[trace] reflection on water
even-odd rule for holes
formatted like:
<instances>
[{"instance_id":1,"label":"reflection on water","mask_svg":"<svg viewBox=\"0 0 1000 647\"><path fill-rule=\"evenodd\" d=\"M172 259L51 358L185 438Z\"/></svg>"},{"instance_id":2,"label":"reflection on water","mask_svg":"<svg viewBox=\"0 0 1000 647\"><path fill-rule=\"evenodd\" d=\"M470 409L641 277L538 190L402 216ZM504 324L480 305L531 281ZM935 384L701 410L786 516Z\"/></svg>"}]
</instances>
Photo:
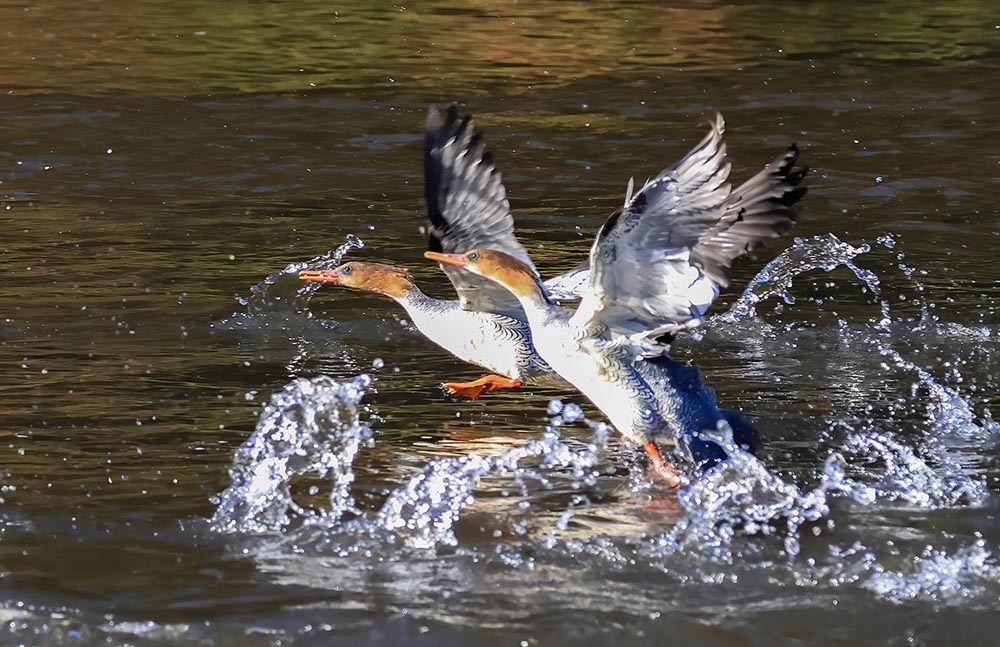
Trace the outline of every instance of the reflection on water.
<instances>
[{"instance_id":1,"label":"reflection on water","mask_svg":"<svg viewBox=\"0 0 1000 647\"><path fill-rule=\"evenodd\" d=\"M0 492L0 642L15 644L465 644L477 640L517 644L872 642L990 642L998 629L997 422L999 269L995 265L997 152L998 50L992 5L716 3L450 3L333 5L306 1L243 6L217 2L0 4L0 361L0 430L4 435ZM778 245L737 266L732 294L698 335L675 344L677 357L697 363L723 402L740 404L769 440L760 462L740 456L675 495L649 478L635 449L598 427L599 413L588 407L546 412L546 401L583 401L572 393L537 388L469 402L446 398L438 383L479 373L428 346L391 302L356 291L311 289L278 270L309 260L336 264L342 254L406 265L430 291L445 295L448 282L422 258L420 143L426 103L464 100L490 141L526 245L546 275L575 266L630 177L648 177L688 149L696 124L718 109L726 116L737 175L760 168L771 150L798 141L813 172L795 244Z\"/></svg>"}]
</instances>

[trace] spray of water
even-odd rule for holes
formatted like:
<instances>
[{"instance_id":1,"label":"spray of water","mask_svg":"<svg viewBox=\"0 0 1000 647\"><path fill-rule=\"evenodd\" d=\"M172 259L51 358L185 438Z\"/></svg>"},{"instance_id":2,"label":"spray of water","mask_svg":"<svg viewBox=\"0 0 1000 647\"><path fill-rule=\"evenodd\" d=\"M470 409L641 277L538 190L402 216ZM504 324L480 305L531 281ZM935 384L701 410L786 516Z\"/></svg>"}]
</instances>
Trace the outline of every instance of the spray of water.
<instances>
[{"instance_id":1,"label":"spray of water","mask_svg":"<svg viewBox=\"0 0 1000 647\"><path fill-rule=\"evenodd\" d=\"M904 358L893 342L900 329L884 299L878 316L866 323L837 328L838 342L850 351L883 357L882 369L914 375L908 407L922 408L926 422L914 442L912 431L905 437L863 416L837 417L822 436L832 445L805 487L771 471L764 462L736 448L727 434L721 439L730 457L676 492L680 513L673 525L641 538L596 534L588 538L561 534L591 499L591 489L598 485L609 427L583 418L579 407L553 400L548 411L552 418L540 436L488 457L476 453L433 460L392 490L377 510L359 511L351 498L352 462L371 434L358 417L368 378L340 384L325 378L297 380L275 395L262 412L256 431L236 454L229 488L216 498L215 529L225 532L294 534L306 530L337 534L336 553L351 552L350 541L377 542L381 550L461 548L454 527L476 500L485 480L503 480L513 508L530 517L532 495L556 488L575 492L539 540L522 536L528 547L522 550L497 542L492 556L512 568L533 565L539 551L578 560L585 556L613 564L658 563L675 555L703 559L705 564L747 565L748 545L775 545L787 561L801 560L803 532L833 532L832 508L849 505L865 508L888 504L926 510L980 505L990 494L981 478L969 474L959 452L966 446L1000 436L988 413L977 416L964 394L937 381L929 371ZM909 569L884 567L884 554L860 541L832 548L824 563L812 557L795 567L793 579L859 585L893 602L962 592L978 581L1000 581L995 553L979 539L976 545L951 551L929 547ZM788 288L799 274L816 269L828 271L843 265L879 300L880 278L855 262L870 247L848 245L829 235L797 242L759 274L722 321L738 322L753 317L761 301L773 296L793 304ZM297 505L291 494L291 480L306 475L329 481L330 505L322 512ZM564 426L582 423L591 429L589 443L563 438ZM633 483L625 495L640 499L659 495ZM883 247L894 249L894 239L878 240ZM927 315L917 325L928 326Z\"/></svg>"},{"instance_id":2,"label":"spray of water","mask_svg":"<svg viewBox=\"0 0 1000 647\"><path fill-rule=\"evenodd\" d=\"M866 244L856 247L842 241L832 234L825 234L806 239L796 238L791 246L770 262L752 279L730 310L714 318L718 322L733 322L756 315L756 305L775 296L790 305L795 303L795 299L788 291L796 277L804 273L816 270L831 271L841 266L848 268L876 295L879 290L879 279L875 274L856 265L853 260L857 256L870 251L870 246Z\"/></svg>"},{"instance_id":3,"label":"spray of water","mask_svg":"<svg viewBox=\"0 0 1000 647\"><path fill-rule=\"evenodd\" d=\"M211 524L219 531L257 533L284 529L296 518L305 524L336 523L347 512L357 512L349 489L354 480L352 463L362 443L371 437L371 430L359 421L361 399L372 381L366 374L350 382L339 383L325 376L309 379L297 379L272 396L269 403L263 407L257 427L251 436L237 451L230 473L231 485L212 501L218 506ZM331 486L329 509L319 512L300 507L292 497L291 486L293 478L307 475L328 479Z\"/></svg>"},{"instance_id":4,"label":"spray of water","mask_svg":"<svg viewBox=\"0 0 1000 647\"><path fill-rule=\"evenodd\" d=\"M304 526L344 527L345 512L353 515L348 528L359 536L381 536L417 549L456 544L453 528L462 510L475 501L474 492L481 479L488 475L510 475L525 493L532 488L551 488L554 480L569 478L581 486L595 483L595 470L610 428L600 423L592 423L592 441L583 447L569 447L558 433L562 425L584 419L577 404L550 403L553 416L541 437L514 447L496 457L473 455L432 460L404 484L392 491L377 513L365 513L356 508L349 489L355 478L351 466L360 447L371 438L371 430L360 422L360 403L371 381L366 375L342 384L323 376L311 379L297 379L278 392L262 410L256 430L236 453L229 487L212 501L218 506L211 525L220 532L263 533ZM306 476L327 480L331 491L328 508L318 512L298 505L291 494L293 479Z\"/></svg>"},{"instance_id":5,"label":"spray of water","mask_svg":"<svg viewBox=\"0 0 1000 647\"><path fill-rule=\"evenodd\" d=\"M968 605L974 598L983 598L989 609L995 604L995 594L991 595L991 590L1000 579L1000 567L997 563L996 554L989 550L986 542L978 535L972 545L960 548L952 553L929 546L913 559L910 568L894 570L886 568L878 564L872 564L872 575L862 583L864 587L884 599L898 603L919 599L932 599L940 603L951 605L958 604Z\"/></svg>"},{"instance_id":6,"label":"spray of water","mask_svg":"<svg viewBox=\"0 0 1000 647\"><path fill-rule=\"evenodd\" d=\"M261 282L251 286L249 297L238 297L239 302L247 308L247 313L251 316L277 311L304 311L311 297L323 284L316 282L300 281L297 274L302 270L309 269L322 270L334 268L341 264L343 258L350 250L363 248L365 243L359 238L349 233L344 243L335 249L307 261L290 263L283 269L270 275Z\"/></svg>"}]
</instances>

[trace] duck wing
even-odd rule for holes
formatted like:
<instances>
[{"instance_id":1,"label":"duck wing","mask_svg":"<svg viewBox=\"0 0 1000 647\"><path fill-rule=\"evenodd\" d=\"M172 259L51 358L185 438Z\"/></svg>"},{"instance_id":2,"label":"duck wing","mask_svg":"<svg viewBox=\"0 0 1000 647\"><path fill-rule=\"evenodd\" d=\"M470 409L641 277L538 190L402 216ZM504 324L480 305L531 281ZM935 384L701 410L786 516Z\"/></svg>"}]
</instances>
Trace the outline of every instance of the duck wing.
<instances>
[{"instance_id":1,"label":"duck wing","mask_svg":"<svg viewBox=\"0 0 1000 647\"><path fill-rule=\"evenodd\" d=\"M450 106L444 116L433 104L428 111L424 143L424 169L426 209L428 221L428 249L435 252L450 253L463 253L476 248L485 248L505 252L535 269L529 255L514 235L514 223L504 185L481 134L475 132L471 116L459 118L456 105ZM496 283L453 265L438 264L455 287L464 309L507 314L523 319L523 311L514 296Z\"/></svg>"},{"instance_id":2,"label":"duck wing","mask_svg":"<svg viewBox=\"0 0 1000 647\"><path fill-rule=\"evenodd\" d=\"M700 236L691 253L691 263L699 268L722 288L729 285L733 261L744 254L758 248L787 231L798 220L794 205L807 193L807 187L800 185L810 169L795 166L799 156L799 148L793 143L788 149L731 193L723 219Z\"/></svg>"},{"instance_id":3,"label":"duck wing","mask_svg":"<svg viewBox=\"0 0 1000 647\"><path fill-rule=\"evenodd\" d=\"M625 206L611 215L600 230L590 252L590 276L586 291L572 324L611 336L623 336L648 340L698 323L722 287L728 285L732 260L782 234L797 218L791 207L806 191L798 186L807 171L793 167L799 151L793 146L734 192L730 181L722 116L717 114L708 134L681 160L646 183L633 197L630 184Z\"/></svg>"},{"instance_id":4,"label":"duck wing","mask_svg":"<svg viewBox=\"0 0 1000 647\"><path fill-rule=\"evenodd\" d=\"M576 300L582 298L589 284L590 266L590 260L587 258L574 268L564 273L543 281L542 284L550 298L556 301Z\"/></svg>"}]
</instances>

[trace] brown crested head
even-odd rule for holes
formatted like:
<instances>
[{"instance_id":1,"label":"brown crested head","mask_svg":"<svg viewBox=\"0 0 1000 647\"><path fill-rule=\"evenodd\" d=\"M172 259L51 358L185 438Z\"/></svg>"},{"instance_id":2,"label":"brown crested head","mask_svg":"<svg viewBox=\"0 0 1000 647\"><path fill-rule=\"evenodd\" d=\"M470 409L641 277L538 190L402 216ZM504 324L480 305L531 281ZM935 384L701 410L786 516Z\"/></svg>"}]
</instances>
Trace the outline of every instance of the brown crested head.
<instances>
[{"instance_id":1,"label":"brown crested head","mask_svg":"<svg viewBox=\"0 0 1000 647\"><path fill-rule=\"evenodd\" d=\"M433 252L425 252L425 258L462 267L476 274L497 282L518 297L526 297L545 296L539 285L535 271L524 262L506 253L487 249L475 249L463 254L444 254Z\"/></svg>"},{"instance_id":2,"label":"brown crested head","mask_svg":"<svg viewBox=\"0 0 1000 647\"><path fill-rule=\"evenodd\" d=\"M304 270L299 273L299 279L304 280L336 284L363 290L381 293L393 298L400 298L408 291L415 288L411 275L404 269L386 264L363 262L350 262L341 265L331 270Z\"/></svg>"}]
</instances>

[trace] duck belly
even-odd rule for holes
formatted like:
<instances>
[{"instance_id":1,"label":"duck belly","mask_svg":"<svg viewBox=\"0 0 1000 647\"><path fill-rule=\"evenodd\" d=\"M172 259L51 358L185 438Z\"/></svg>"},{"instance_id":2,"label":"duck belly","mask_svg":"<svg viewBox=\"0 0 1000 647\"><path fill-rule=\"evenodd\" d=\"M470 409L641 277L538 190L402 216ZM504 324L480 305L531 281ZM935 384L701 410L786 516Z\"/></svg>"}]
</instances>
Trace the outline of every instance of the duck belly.
<instances>
[{"instance_id":1,"label":"duck belly","mask_svg":"<svg viewBox=\"0 0 1000 647\"><path fill-rule=\"evenodd\" d=\"M562 341L544 344L541 339L536 339L536 346L543 357L555 371L574 386L605 414L616 429L632 441L641 444L650 440L651 427L656 427L655 420L659 419L654 402L648 401L652 394L642 380L627 366L598 352L589 351L579 343Z\"/></svg>"},{"instance_id":2,"label":"duck belly","mask_svg":"<svg viewBox=\"0 0 1000 647\"><path fill-rule=\"evenodd\" d=\"M482 367L495 373L514 378L525 379L520 358L532 352L530 342L515 327L508 325L489 314L458 309L432 317L413 317L414 324L428 339L462 360Z\"/></svg>"}]
</instances>

